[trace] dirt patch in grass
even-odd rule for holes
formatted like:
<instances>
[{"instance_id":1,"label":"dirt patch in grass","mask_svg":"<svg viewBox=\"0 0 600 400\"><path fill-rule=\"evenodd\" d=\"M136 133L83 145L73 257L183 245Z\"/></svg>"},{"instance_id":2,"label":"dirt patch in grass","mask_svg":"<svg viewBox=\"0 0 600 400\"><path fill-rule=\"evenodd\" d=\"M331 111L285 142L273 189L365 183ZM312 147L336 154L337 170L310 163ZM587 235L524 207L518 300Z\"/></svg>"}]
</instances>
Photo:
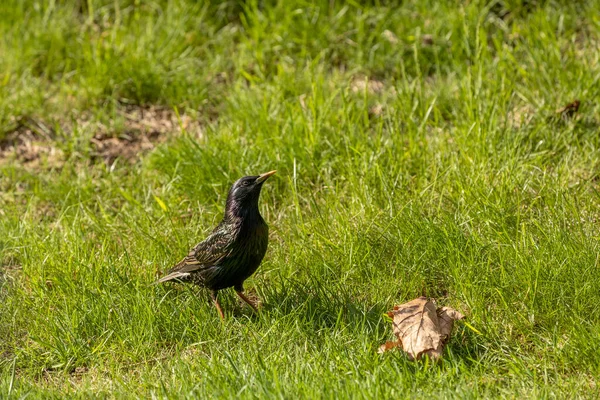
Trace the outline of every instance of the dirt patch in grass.
<instances>
[{"instance_id":1,"label":"dirt patch in grass","mask_svg":"<svg viewBox=\"0 0 600 400\"><path fill-rule=\"evenodd\" d=\"M366 90L370 95L382 93L386 87L382 81L364 76L355 76L350 83L351 90L355 93L361 93Z\"/></svg>"},{"instance_id":2,"label":"dirt patch in grass","mask_svg":"<svg viewBox=\"0 0 600 400\"><path fill-rule=\"evenodd\" d=\"M530 104L521 104L514 107L508 112L507 119L510 126L515 129L518 129L531 123L536 113L535 108Z\"/></svg>"},{"instance_id":3,"label":"dirt patch in grass","mask_svg":"<svg viewBox=\"0 0 600 400\"><path fill-rule=\"evenodd\" d=\"M75 387L83 381L85 377L89 372L89 368L85 366L79 366L68 371L65 371L60 369L44 368L41 373L41 376L36 380L48 388L58 388L63 386L68 383L71 387Z\"/></svg>"},{"instance_id":4,"label":"dirt patch in grass","mask_svg":"<svg viewBox=\"0 0 600 400\"><path fill-rule=\"evenodd\" d=\"M126 106L117 112L118 116L107 123L100 122L87 115L77 119L75 123L69 121L59 125L66 139L75 132L93 132L89 144L89 154L91 161L102 160L111 166L118 158L132 164L136 162L146 153L172 136L186 132L195 137L202 137L202 128L199 122L187 115L179 115L172 109L153 106L146 107L134 106ZM4 139L0 139L0 163L16 162L29 168L36 169L43 167L50 168L61 168L67 158L64 151L57 145L59 140L55 131L42 121L29 117L18 117L9 122Z\"/></svg>"},{"instance_id":5,"label":"dirt patch in grass","mask_svg":"<svg viewBox=\"0 0 600 400\"><path fill-rule=\"evenodd\" d=\"M171 136L184 132L197 137L202 136L202 129L199 123L187 115L177 115L175 110L153 106L148 107L128 106L120 112L122 119L120 120L121 124L113 124L109 126L98 124L96 133L91 140L93 150L91 158L102 158L107 164L112 165L116 159L121 158L130 163L135 163L141 155L151 150L157 145L165 141Z\"/></svg>"},{"instance_id":6,"label":"dirt patch in grass","mask_svg":"<svg viewBox=\"0 0 600 400\"><path fill-rule=\"evenodd\" d=\"M0 258L0 302L7 296L9 295L10 290L10 286L14 285L17 280L22 272L22 266L19 259L17 255L12 253L11 250L4 250L7 254Z\"/></svg>"},{"instance_id":7,"label":"dirt patch in grass","mask_svg":"<svg viewBox=\"0 0 600 400\"><path fill-rule=\"evenodd\" d=\"M64 162L64 154L62 150L52 145L55 135L55 131L43 122L30 117L19 117L10 121L8 132L0 142L0 163L14 162L15 161L33 168L40 167L43 162L49 167L61 167Z\"/></svg>"},{"instance_id":8,"label":"dirt patch in grass","mask_svg":"<svg viewBox=\"0 0 600 400\"><path fill-rule=\"evenodd\" d=\"M97 134L91 140L94 150L91 156L93 160L100 158L104 160L107 164L111 165L119 158L125 159L130 163L135 163L140 155L154 148L156 143L162 142L161 137L156 135L139 135L123 134L116 137L107 136L103 134Z\"/></svg>"}]
</instances>

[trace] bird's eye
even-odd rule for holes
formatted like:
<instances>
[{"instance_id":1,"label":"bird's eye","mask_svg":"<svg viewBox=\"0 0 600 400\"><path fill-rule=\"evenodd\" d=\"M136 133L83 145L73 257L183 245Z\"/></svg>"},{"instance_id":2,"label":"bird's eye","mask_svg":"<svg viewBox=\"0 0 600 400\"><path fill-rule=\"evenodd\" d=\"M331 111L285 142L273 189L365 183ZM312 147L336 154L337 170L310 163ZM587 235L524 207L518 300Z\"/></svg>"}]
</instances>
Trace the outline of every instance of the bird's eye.
<instances>
[{"instance_id":1,"label":"bird's eye","mask_svg":"<svg viewBox=\"0 0 600 400\"><path fill-rule=\"evenodd\" d=\"M242 186L247 186L251 183L248 181L243 181L242 184Z\"/></svg>"}]
</instances>

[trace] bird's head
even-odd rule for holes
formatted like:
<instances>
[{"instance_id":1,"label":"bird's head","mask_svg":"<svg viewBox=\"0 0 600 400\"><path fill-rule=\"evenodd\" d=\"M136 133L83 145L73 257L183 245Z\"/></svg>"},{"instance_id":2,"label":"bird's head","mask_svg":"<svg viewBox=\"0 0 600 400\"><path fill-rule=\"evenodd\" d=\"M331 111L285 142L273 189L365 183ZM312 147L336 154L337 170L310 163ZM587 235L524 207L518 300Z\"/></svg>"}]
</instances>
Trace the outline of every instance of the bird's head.
<instances>
[{"instance_id":1,"label":"bird's head","mask_svg":"<svg viewBox=\"0 0 600 400\"><path fill-rule=\"evenodd\" d=\"M257 176L250 176L242 177L233 184L229 192L226 205L226 215L231 217L236 216L242 216L250 212L258 211L258 201L263 183L271 176L277 172L274 170Z\"/></svg>"}]
</instances>

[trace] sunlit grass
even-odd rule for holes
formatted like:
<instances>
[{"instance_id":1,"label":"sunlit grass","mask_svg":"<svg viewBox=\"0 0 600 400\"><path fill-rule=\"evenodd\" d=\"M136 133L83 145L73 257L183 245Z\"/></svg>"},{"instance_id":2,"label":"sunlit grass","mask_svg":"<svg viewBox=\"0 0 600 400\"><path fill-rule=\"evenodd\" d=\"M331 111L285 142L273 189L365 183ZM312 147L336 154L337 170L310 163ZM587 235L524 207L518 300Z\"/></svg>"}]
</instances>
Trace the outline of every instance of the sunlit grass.
<instances>
[{"instance_id":1,"label":"sunlit grass","mask_svg":"<svg viewBox=\"0 0 600 400\"><path fill-rule=\"evenodd\" d=\"M0 396L39 398L87 397L378 398L594 397L600 373L600 270L598 264L599 172L598 98L600 90L598 3L564 4L511 1L494 3L418 2L362 6L322 2L236 3L212 4L182 0L147 2L111 1L54 2L9 1L0 20L0 137L9 137L23 118L40 121L51 130L51 146L61 150L60 164L44 153L34 165L14 156L0 163ZM150 285L219 222L229 185L240 176L278 169L263 191L260 207L272 234L265 262L246 285L263 300L262 312L256 317L229 292L222 297L228 317L222 324L204 291L182 285ZM460 323L440 365L413 363L399 352L377 355L377 346L391 338L391 328L382 315L394 305L425 294L464 312L475 331ZM134 161L119 158L108 165L94 155L92 139L102 125L116 136L128 134L125 108L159 106L201 122L201 134L179 127ZM573 119L560 118L554 110L578 98L583 104Z\"/></svg>"}]
</instances>

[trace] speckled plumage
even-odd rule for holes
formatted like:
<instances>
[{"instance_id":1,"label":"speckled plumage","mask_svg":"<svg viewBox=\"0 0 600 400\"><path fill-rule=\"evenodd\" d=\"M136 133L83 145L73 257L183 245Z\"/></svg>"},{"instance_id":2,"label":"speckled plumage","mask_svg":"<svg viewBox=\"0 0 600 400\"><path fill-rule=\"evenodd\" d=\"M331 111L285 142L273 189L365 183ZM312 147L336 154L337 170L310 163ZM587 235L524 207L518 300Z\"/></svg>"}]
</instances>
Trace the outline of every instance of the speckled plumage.
<instances>
[{"instance_id":1,"label":"speckled plumage","mask_svg":"<svg viewBox=\"0 0 600 400\"><path fill-rule=\"evenodd\" d=\"M262 183L276 171L272 171L262 175L244 177L235 182L229 192L223 219L207 238L192 248L186 257L172 268L167 275L157 282L164 282L174 280L193 283L211 289L213 299L221 317L223 317L216 295L217 291L233 286L238 295L255 309L254 305L242 294L244 281L254 273L262 261L266 252L268 244L268 226L260 214L258 207L258 201Z\"/></svg>"}]
</instances>

